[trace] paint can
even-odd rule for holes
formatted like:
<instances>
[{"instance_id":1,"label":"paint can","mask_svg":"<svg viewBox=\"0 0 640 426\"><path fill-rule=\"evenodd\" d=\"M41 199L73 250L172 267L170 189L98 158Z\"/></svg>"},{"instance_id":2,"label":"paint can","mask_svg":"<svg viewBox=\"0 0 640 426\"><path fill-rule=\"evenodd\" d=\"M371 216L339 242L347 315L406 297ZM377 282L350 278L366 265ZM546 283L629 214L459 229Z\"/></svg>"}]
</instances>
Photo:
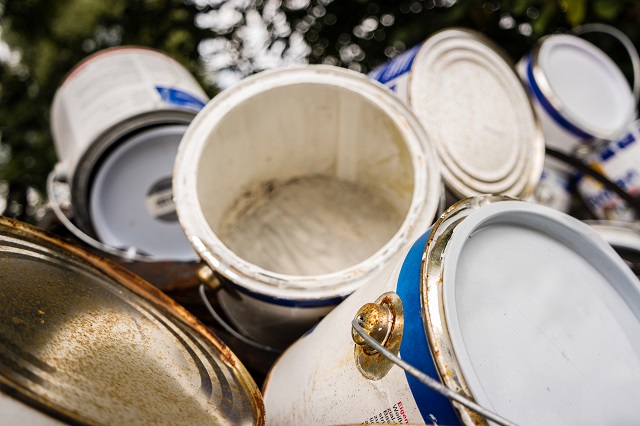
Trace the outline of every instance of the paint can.
<instances>
[{"instance_id":1,"label":"paint can","mask_svg":"<svg viewBox=\"0 0 640 426\"><path fill-rule=\"evenodd\" d=\"M491 196L479 196L460 201L449 208L425 235L418 239L387 280L381 280L355 292L323 319L312 331L289 347L275 364L262 387L268 424L341 424L372 423L433 424L485 424L486 419L457 402L452 402L393 363L402 361L432 378L436 377L466 405L474 402L502 419L521 424L633 423L637 420L636 389L640 374L640 282L618 255L590 226L564 213L532 203ZM392 356L386 357L363 342L353 323L362 328Z\"/></svg>"},{"instance_id":2,"label":"paint can","mask_svg":"<svg viewBox=\"0 0 640 426\"><path fill-rule=\"evenodd\" d=\"M421 125L409 109L388 90L359 73L333 66L310 65L286 67L262 72L245 79L214 97L191 123L181 143L176 160L173 186L178 217L190 242L221 282L217 298L224 312L237 330L258 342L283 348L301 335L354 290L373 281L384 268L395 263L395 257L434 222L441 192L439 165Z\"/></svg>"},{"instance_id":3,"label":"paint can","mask_svg":"<svg viewBox=\"0 0 640 426\"><path fill-rule=\"evenodd\" d=\"M640 121L636 121L621 135L596 147L592 146L588 147L585 161L594 169L612 181L631 196L636 198L640 193ZM578 192L590 210L597 219L605 220L626 221L630 222L639 219L637 212L616 194L606 188L599 182L588 176L581 176L577 183Z\"/></svg>"},{"instance_id":4,"label":"paint can","mask_svg":"<svg viewBox=\"0 0 640 426\"><path fill-rule=\"evenodd\" d=\"M70 71L57 90L51 108L51 129L59 162L50 174L48 193L51 204L58 217L72 233L83 242L109 256L127 261L158 262L196 262L199 258L184 235L176 216L171 187L174 162L179 143L189 123L206 102L208 98L193 76L179 63L164 53L143 47L129 46L106 49L90 56ZM66 189L74 221L67 219L59 192Z\"/></svg>"},{"instance_id":5,"label":"paint can","mask_svg":"<svg viewBox=\"0 0 640 426\"><path fill-rule=\"evenodd\" d=\"M34 227L5 218L0 218L0 294L3 300L0 310L0 408L3 423L36 425L87 424L186 424L264 424L264 405L256 384L235 355L190 314L166 295L137 276L107 260Z\"/></svg>"},{"instance_id":6,"label":"paint can","mask_svg":"<svg viewBox=\"0 0 640 426\"><path fill-rule=\"evenodd\" d=\"M369 76L389 87L410 106L425 128L442 164L442 174L449 197L448 205L458 199L480 194L501 194L522 198L530 194L540 178L544 156L544 142L542 132L527 93L514 68L512 61L500 47L478 32L460 28L451 28L435 33L426 40L389 62L371 71Z\"/></svg>"},{"instance_id":7,"label":"paint can","mask_svg":"<svg viewBox=\"0 0 640 426\"><path fill-rule=\"evenodd\" d=\"M528 54L521 58L517 66L518 72L528 88L543 129L547 146L557 149L568 154L572 153L578 144L595 139L612 140L636 118L638 97L640 93L640 63L635 47L625 34L615 28L602 24L587 24L567 34L554 34L541 38ZM633 89L616 63L603 50L579 36L591 32L603 33L614 37L622 43L630 55L634 71Z\"/></svg>"}]
</instances>

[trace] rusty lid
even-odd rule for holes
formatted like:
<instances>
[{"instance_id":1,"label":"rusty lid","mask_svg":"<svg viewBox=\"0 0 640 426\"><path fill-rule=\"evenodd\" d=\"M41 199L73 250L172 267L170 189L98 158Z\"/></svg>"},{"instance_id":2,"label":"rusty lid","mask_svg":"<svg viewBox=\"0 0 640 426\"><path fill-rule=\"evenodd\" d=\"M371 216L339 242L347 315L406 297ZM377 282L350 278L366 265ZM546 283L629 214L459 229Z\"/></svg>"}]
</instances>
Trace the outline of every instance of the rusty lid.
<instances>
[{"instance_id":1,"label":"rusty lid","mask_svg":"<svg viewBox=\"0 0 640 426\"><path fill-rule=\"evenodd\" d=\"M66 423L95 424L264 424L263 402L256 384L233 353L190 314L158 290L131 273L103 259L28 225L5 218L0 218L0 344L0 394L15 402L15 410L23 412L16 418L25 418L24 407L36 416L46 415Z\"/></svg>"},{"instance_id":2,"label":"rusty lid","mask_svg":"<svg viewBox=\"0 0 640 426\"><path fill-rule=\"evenodd\" d=\"M543 134L528 96L508 56L493 42L478 32L454 28L441 31L429 37L416 55L409 82L408 102L422 123L442 162L442 176L448 189L461 198L482 194L501 194L521 198L530 193L540 178L544 159L544 143Z\"/></svg>"}]
</instances>

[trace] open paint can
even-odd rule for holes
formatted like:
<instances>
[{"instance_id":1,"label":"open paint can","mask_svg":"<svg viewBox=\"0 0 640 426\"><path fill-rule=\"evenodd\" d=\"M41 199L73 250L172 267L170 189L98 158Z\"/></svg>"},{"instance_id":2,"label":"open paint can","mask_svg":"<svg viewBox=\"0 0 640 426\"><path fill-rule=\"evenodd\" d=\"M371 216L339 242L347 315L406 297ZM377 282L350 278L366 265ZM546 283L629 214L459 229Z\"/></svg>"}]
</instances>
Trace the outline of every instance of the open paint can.
<instances>
[{"instance_id":1,"label":"open paint can","mask_svg":"<svg viewBox=\"0 0 640 426\"><path fill-rule=\"evenodd\" d=\"M176 216L172 195L172 172L178 145L188 125L208 99L196 80L182 65L162 52L146 48L132 46L107 49L91 56L76 66L66 77L56 92L51 109L51 129L59 162L50 174L48 193L51 204L58 217L77 238L108 255L129 261L166 262L195 262L199 258L184 235ZM65 190L70 206L65 207L60 192ZM65 210L72 211L73 221L67 219Z\"/></svg>"},{"instance_id":2,"label":"open paint can","mask_svg":"<svg viewBox=\"0 0 640 426\"><path fill-rule=\"evenodd\" d=\"M637 384L640 380L640 281L612 248L592 227L564 213L536 204L499 197L481 196L463 200L449 208L425 235L419 238L390 275L355 292L321 321L313 330L289 347L273 367L263 387L268 424L351 424L374 423L433 424L486 424L488 419L499 424L580 424L593 423L628 424L637 422ZM443 396L446 390L458 398L453 402ZM425 374L441 387L426 385ZM361 336L369 336L379 349L370 345Z\"/></svg>"},{"instance_id":3,"label":"open paint can","mask_svg":"<svg viewBox=\"0 0 640 426\"><path fill-rule=\"evenodd\" d=\"M259 389L235 355L190 314L157 289L130 272L105 259L33 227L5 218L0 218L0 330L0 409L3 424L22 424L48 426L67 424L127 424L172 425L217 424L242 425L264 424L264 408Z\"/></svg>"},{"instance_id":4,"label":"open paint can","mask_svg":"<svg viewBox=\"0 0 640 426\"><path fill-rule=\"evenodd\" d=\"M190 242L222 283L217 298L235 328L258 342L281 348L291 343L353 291L376 280L381 271L395 264L397 256L434 222L441 194L439 163L419 122L407 107L388 90L359 73L332 66L312 65L267 70L245 79L214 97L191 123L181 143L176 160L173 187L178 217Z\"/></svg>"},{"instance_id":5,"label":"open paint can","mask_svg":"<svg viewBox=\"0 0 640 426\"><path fill-rule=\"evenodd\" d=\"M425 128L430 141L434 146L442 165L442 174L450 204L461 198L482 194L501 194L522 198L530 194L540 178L544 157L544 142L542 132L527 93L514 68L512 61L501 48L480 33L468 29L452 28L437 32L421 43L389 62L371 71L368 76L386 85L408 104Z\"/></svg>"},{"instance_id":6,"label":"open paint can","mask_svg":"<svg viewBox=\"0 0 640 426\"><path fill-rule=\"evenodd\" d=\"M547 146L560 150L568 154L572 153L578 143L595 139L612 140L636 118L638 97L640 93L640 63L635 47L625 34L614 28L601 24L587 24L567 34L554 34L541 38L531 51L518 61L518 72L528 88L543 129ZM598 32L613 36L623 44L631 57L635 80L632 88L617 64L600 48L579 36L591 32Z\"/></svg>"}]
</instances>

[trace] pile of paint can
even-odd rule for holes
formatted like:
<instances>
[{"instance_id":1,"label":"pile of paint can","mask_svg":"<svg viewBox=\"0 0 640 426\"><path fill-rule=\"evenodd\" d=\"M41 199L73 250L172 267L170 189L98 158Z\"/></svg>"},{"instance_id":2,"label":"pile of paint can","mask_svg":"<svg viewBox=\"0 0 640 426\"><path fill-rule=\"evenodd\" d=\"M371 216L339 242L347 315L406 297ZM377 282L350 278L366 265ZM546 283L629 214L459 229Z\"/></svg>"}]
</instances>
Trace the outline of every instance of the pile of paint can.
<instances>
[{"instance_id":1,"label":"pile of paint can","mask_svg":"<svg viewBox=\"0 0 640 426\"><path fill-rule=\"evenodd\" d=\"M46 333L16 320L5 331L24 340L0 354L0 360L20 355L30 365L20 370L0 361L1 400L17 420L51 415L62 422L184 422L295 424L419 423L442 424L636 423L639 419L633 403L640 372L640 282L632 267L640 249L634 206L612 196L593 175L615 185L630 200L640 186L630 168L638 134L637 97L614 62L579 34L604 29L598 26L542 39L517 65L497 44L475 31L459 28L444 29L368 75L328 65L289 66L249 76L210 99L184 67L159 51L136 47L115 48L94 55L73 69L60 86L52 106L52 130L60 161L49 177L49 199L59 219L89 250L117 261L118 266L21 224L0 223L4 257L18 278L44 258L53 293L78 292L71 298L32 296L42 291L38 280L1 314L10 319L45 311L52 319ZM188 285L199 286L202 302L221 328L261 353L279 353L259 393L239 358L189 314L156 289L173 289L178 265ZM127 374L148 390L176 386L175 398L196 395L192 408L185 398L181 419L165 414L161 403L146 408L126 403L135 387L120 390ZM122 356L119 351L84 349L84 344L98 348L125 347L129 364L92 400L92 387L112 365L103 354ZM83 370L91 378L81 392L68 392L75 365L58 362L70 350L98 360ZM569 215L572 182L600 220L588 222ZM594 172L590 179L558 160L564 156ZM128 373L137 366L162 376L157 380ZM106 324L91 341L68 336L91 336L93 324ZM615 207L595 202L608 197L617 203ZM605 30L625 43L629 41L614 30Z\"/></svg>"}]
</instances>

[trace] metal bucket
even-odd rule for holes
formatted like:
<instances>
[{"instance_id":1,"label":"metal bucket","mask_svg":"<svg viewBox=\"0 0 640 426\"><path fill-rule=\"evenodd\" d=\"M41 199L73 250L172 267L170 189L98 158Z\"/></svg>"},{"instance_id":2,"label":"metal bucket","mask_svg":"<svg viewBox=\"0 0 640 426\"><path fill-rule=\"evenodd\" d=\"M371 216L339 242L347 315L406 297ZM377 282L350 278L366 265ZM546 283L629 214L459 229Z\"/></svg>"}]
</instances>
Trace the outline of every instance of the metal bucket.
<instances>
[{"instance_id":1,"label":"metal bucket","mask_svg":"<svg viewBox=\"0 0 640 426\"><path fill-rule=\"evenodd\" d=\"M636 121L624 132L613 140L606 142L600 146L587 148L590 152L586 156L585 161L589 163L591 167L598 171L616 184L631 196L636 197L640 195L640 121ZM577 187L580 195L596 218L603 220L632 221L640 219L637 212L618 196L606 188L599 182L585 175L578 180Z\"/></svg>"},{"instance_id":2,"label":"metal bucket","mask_svg":"<svg viewBox=\"0 0 640 426\"><path fill-rule=\"evenodd\" d=\"M214 98L195 118L180 144L173 182L178 216L188 238L203 259L222 282L217 299L236 329L257 341L281 348L291 343L353 291L372 282L414 239L430 226L435 217L441 193L439 166L422 127L405 105L384 88L360 74L337 67L314 65L265 71L237 83Z\"/></svg>"},{"instance_id":3,"label":"metal bucket","mask_svg":"<svg viewBox=\"0 0 640 426\"><path fill-rule=\"evenodd\" d=\"M131 46L107 49L91 56L76 66L66 77L56 92L51 109L51 129L59 161L49 178L48 196L57 216L74 235L87 244L109 255L130 261L164 262L196 262L198 257L184 235L176 216L171 187L173 166L179 143L188 125L208 99L192 75L178 62L161 52L146 48ZM60 192L66 190L73 213L73 222L67 219Z\"/></svg>"},{"instance_id":4,"label":"metal bucket","mask_svg":"<svg viewBox=\"0 0 640 426\"><path fill-rule=\"evenodd\" d=\"M480 33L464 29L452 28L435 33L423 43L414 47L388 63L371 71L369 76L393 89L410 107L424 126L442 164L442 174L449 197L448 205L458 199L480 194L502 194L515 197L527 197L540 179L544 156L544 140L532 105L511 61L501 48Z\"/></svg>"},{"instance_id":5,"label":"metal bucket","mask_svg":"<svg viewBox=\"0 0 640 426\"><path fill-rule=\"evenodd\" d=\"M161 292L131 273L102 258L35 228L6 218L0 218L0 321L0 410L3 424L55 425L64 424L186 424L264 424L264 406L256 384L233 353L192 316Z\"/></svg>"},{"instance_id":6,"label":"metal bucket","mask_svg":"<svg viewBox=\"0 0 640 426\"><path fill-rule=\"evenodd\" d=\"M520 59L517 66L518 72L528 88L543 129L547 146L557 149L571 154L578 143L594 139L609 140L614 138L636 118L636 109L640 88L640 65L637 52L632 42L621 31L603 24L590 24L574 29L573 34L554 34L542 38L527 55ZM590 32L606 33L617 38L625 47L631 56L635 77L633 90L629 85L623 73L616 64L608 55L593 44L578 36Z\"/></svg>"},{"instance_id":7,"label":"metal bucket","mask_svg":"<svg viewBox=\"0 0 640 426\"><path fill-rule=\"evenodd\" d=\"M387 280L380 280L356 291L306 335L287 349L272 369L263 387L268 424L344 424L371 423L486 424L487 419L500 424L627 424L637 422L636 391L640 376L640 282L618 255L591 227L568 215L546 207L526 202L486 196L467 199L453 205L413 247ZM370 346L364 336L379 347Z\"/></svg>"}]
</instances>

